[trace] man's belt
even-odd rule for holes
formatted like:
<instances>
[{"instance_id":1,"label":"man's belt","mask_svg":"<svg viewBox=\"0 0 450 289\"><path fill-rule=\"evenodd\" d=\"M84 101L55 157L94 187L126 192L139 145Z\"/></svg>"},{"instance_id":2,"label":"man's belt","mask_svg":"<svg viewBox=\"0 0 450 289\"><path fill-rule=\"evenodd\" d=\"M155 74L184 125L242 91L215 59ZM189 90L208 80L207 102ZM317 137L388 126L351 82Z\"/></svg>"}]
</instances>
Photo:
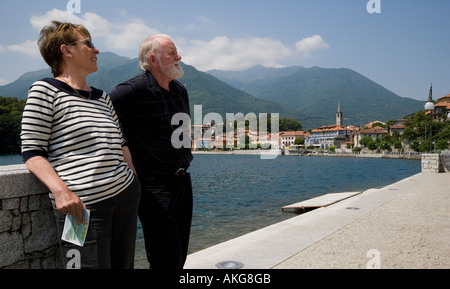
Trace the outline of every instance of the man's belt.
<instances>
[{"instance_id":1,"label":"man's belt","mask_svg":"<svg viewBox=\"0 0 450 289\"><path fill-rule=\"evenodd\" d=\"M176 176L182 176L186 175L187 172L186 169L182 168L179 168L175 173Z\"/></svg>"},{"instance_id":2,"label":"man's belt","mask_svg":"<svg viewBox=\"0 0 450 289\"><path fill-rule=\"evenodd\" d=\"M178 170L174 172L163 171L159 171L153 170L149 172L156 174L165 175L174 176L172 175L179 176L183 176L187 174L187 173L186 169L182 168L179 168Z\"/></svg>"}]
</instances>

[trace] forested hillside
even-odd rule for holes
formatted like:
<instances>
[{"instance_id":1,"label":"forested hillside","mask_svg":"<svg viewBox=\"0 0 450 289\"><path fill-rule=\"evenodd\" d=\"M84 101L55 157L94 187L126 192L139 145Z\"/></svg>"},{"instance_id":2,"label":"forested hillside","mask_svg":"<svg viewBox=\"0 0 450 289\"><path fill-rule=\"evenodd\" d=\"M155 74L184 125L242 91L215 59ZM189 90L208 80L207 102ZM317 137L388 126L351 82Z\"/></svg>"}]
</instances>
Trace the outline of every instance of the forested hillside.
<instances>
[{"instance_id":1,"label":"forested hillside","mask_svg":"<svg viewBox=\"0 0 450 289\"><path fill-rule=\"evenodd\" d=\"M0 95L0 155L9 154L16 154L20 153L20 125L22 116L22 112L26 101L24 100L19 101L17 98L1 97Z\"/></svg>"}]
</instances>

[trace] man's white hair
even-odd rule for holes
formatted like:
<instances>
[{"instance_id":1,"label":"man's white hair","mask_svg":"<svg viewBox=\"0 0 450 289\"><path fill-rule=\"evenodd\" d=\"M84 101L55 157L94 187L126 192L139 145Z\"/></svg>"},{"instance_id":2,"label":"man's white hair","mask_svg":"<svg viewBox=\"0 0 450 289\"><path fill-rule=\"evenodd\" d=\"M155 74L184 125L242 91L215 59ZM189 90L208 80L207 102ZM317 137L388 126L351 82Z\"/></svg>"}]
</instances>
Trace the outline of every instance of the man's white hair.
<instances>
[{"instance_id":1,"label":"man's white hair","mask_svg":"<svg viewBox=\"0 0 450 289\"><path fill-rule=\"evenodd\" d=\"M160 38L164 38L169 40L173 42L173 40L169 35L165 34L156 34L147 38L141 45L139 51L139 60L140 66L143 71L149 71L151 70L151 66L149 63L149 55L152 54L158 56L160 56L159 55L161 51L161 44L159 40Z\"/></svg>"}]
</instances>

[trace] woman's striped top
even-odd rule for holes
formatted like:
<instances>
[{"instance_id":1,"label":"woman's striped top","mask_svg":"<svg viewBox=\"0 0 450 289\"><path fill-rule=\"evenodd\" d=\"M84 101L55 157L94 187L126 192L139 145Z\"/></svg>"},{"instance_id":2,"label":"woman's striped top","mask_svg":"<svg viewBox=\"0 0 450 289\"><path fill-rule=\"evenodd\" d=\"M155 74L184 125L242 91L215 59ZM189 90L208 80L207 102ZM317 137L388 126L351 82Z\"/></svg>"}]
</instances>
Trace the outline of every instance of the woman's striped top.
<instances>
[{"instance_id":1,"label":"woman's striped top","mask_svg":"<svg viewBox=\"0 0 450 289\"><path fill-rule=\"evenodd\" d=\"M100 90L93 88L93 92L77 91L91 96L90 100L83 98L68 85L56 79L46 78L33 84L30 88L26 105L23 112L21 137L24 159L39 155L47 158L59 176L69 188L73 192L78 195L85 205L87 205L104 200L121 192L133 181L134 176L123 158L122 147L125 143L119 126L118 119L108 94ZM50 193L50 198L54 200L54 196Z\"/></svg>"}]
</instances>

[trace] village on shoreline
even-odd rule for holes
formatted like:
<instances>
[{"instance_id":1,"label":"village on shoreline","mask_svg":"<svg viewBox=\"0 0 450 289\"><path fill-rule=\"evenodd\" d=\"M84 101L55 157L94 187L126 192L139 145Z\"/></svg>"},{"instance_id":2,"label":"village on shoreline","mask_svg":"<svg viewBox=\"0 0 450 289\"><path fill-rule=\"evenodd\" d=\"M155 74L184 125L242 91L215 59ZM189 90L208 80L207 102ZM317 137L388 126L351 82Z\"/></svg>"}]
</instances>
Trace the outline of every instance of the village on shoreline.
<instances>
[{"instance_id":1,"label":"village on shoreline","mask_svg":"<svg viewBox=\"0 0 450 289\"><path fill-rule=\"evenodd\" d=\"M434 152L438 153L449 149L450 134L449 130L450 126L449 118L450 112L450 93L434 102L430 98L424 110L404 117L402 119L385 122L377 120L360 127L343 124L343 113L339 101L336 117L336 124L323 126L319 128L306 131L275 131L259 133L255 125L251 126L251 121L247 119L248 125L242 125L232 132L223 133L223 123L217 125L210 123L192 126L192 131L191 142L191 148L194 153L209 152L227 154L259 154L265 150L269 149L273 152L278 150L277 155L314 155L391 158L420 159L422 152ZM433 108L427 109L428 104L433 103Z\"/></svg>"}]
</instances>

